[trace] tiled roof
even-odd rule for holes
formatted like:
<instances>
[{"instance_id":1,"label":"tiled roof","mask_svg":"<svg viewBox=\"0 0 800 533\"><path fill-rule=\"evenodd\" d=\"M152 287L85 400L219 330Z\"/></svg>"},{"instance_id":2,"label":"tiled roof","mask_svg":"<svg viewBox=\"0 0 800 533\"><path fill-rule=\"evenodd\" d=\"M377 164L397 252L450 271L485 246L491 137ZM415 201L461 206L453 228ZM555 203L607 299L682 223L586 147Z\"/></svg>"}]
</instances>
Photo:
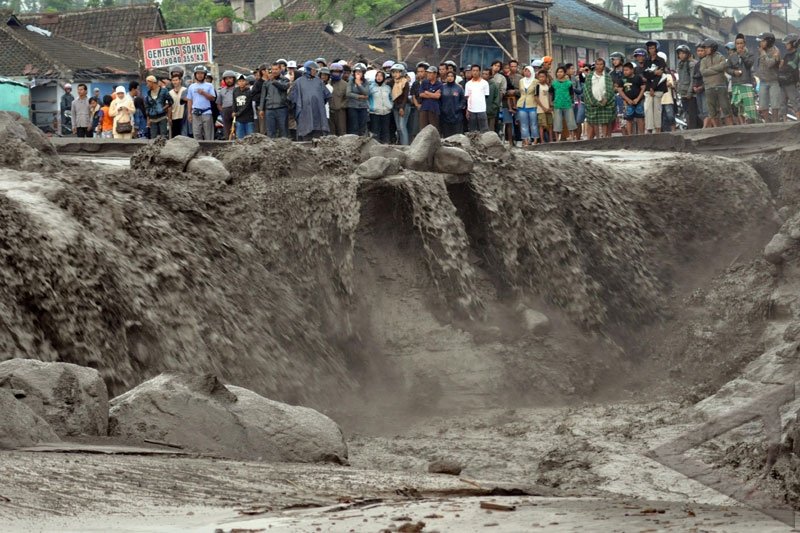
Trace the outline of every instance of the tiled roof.
<instances>
[{"instance_id":1,"label":"tiled roof","mask_svg":"<svg viewBox=\"0 0 800 533\"><path fill-rule=\"evenodd\" d=\"M800 33L800 29L786 22L783 17L774 15L770 18L768 14L766 13L756 11L752 11L740 20L738 24L741 24L745 19L752 18L756 18L783 34Z\"/></svg>"},{"instance_id":2,"label":"tiled roof","mask_svg":"<svg viewBox=\"0 0 800 533\"><path fill-rule=\"evenodd\" d=\"M378 25L371 23L365 19L353 16L349 17L338 15L329 18L333 19L338 18L344 22L344 28L341 34L357 39L373 41L378 40L387 40L391 37L382 32ZM325 19L320 16L317 3L308 0L289 0L283 7L288 21L292 21L296 17L307 13L313 18Z\"/></svg>"},{"instance_id":3,"label":"tiled roof","mask_svg":"<svg viewBox=\"0 0 800 533\"><path fill-rule=\"evenodd\" d=\"M382 61L390 57L392 50L386 50L382 53L371 48L366 44L342 34L331 34L325 31L327 24L321 21L283 22L271 20L261 22L253 32L230 34L215 34L214 39L214 54L218 62L225 65L240 68L253 68L263 62L271 62L280 58L297 61L298 65L307 60L322 56L330 60L337 58L348 60Z\"/></svg>"},{"instance_id":4,"label":"tiled roof","mask_svg":"<svg viewBox=\"0 0 800 533\"><path fill-rule=\"evenodd\" d=\"M0 48L3 52L0 56L0 75L17 77L30 75L43 78L74 77L78 78L83 75L101 77L105 75L137 73L137 63L134 59L92 47L86 44L53 35L49 36L19 26L16 19L12 17L8 22L0 25Z\"/></svg>"},{"instance_id":5,"label":"tiled roof","mask_svg":"<svg viewBox=\"0 0 800 533\"><path fill-rule=\"evenodd\" d=\"M628 39L642 39L643 35L639 33L626 23L624 18L611 13L597 6L583 0L554 0L553 6L549 8L551 23L557 28L565 28L615 36Z\"/></svg>"},{"instance_id":6,"label":"tiled roof","mask_svg":"<svg viewBox=\"0 0 800 533\"><path fill-rule=\"evenodd\" d=\"M55 13L22 14L17 17L25 24L31 24L50 31L55 35L88 44L95 47L110 50L131 57L138 57L140 33L156 31L164 31L166 27L158 5L135 5Z\"/></svg>"}]
</instances>

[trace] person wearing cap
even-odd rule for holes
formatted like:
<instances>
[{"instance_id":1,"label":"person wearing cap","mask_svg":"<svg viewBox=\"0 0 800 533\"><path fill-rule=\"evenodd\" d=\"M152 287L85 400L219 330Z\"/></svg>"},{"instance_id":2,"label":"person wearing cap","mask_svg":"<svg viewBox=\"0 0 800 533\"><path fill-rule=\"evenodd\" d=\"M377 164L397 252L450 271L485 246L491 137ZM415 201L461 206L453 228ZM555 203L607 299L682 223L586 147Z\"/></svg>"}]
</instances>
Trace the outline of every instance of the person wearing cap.
<instances>
[{"instance_id":1,"label":"person wearing cap","mask_svg":"<svg viewBox=\"0 0 800 533\"><path fill-rule=\"evenodd\" d=\"M70 107L71 117L72 134L82 138L86 138L91 126L91 114L88 96L88 90L86 84L80 83L78 86L78 97L73 100Z\"/></svg>"},{"instance_id":2,"label":"person wearing cap","mask_svg":"<svg viewBox=\"0 0 800 533\"><path fill-rule=\"evenodd\" d=\"M206 76L208 71L206 67L202 65L194 68L194 81L187 90L186 96L188 109L188 120L192 127L193 137L197 140L214 140L214 123L213 119L212 106L216 99L216 92L213 85L206 80Z\"/></svg>"},{"instance_id":3,"label":"person wearing cap","mask_svg":"<svg viewBox=\"0 0 800 533\"><path fill-rule=\"evenodd\" d=\"M149 129L149 138L154 139L158 137L169 137L169 115L173 101L168 90L160 86L156 77L152 75L146 77L147 90L144 95L145 111L147 119L147 126Z\"/></svg>"},{"instance_id":4,"label":"person wearing cap","mask_svg":"<svg viewBox=\"0 0 800 533\"><path fill-rule=\"evenodd\" d=\"M758 68L756 73L759 80L759 110L765 122L777 121L781 106L782 94L778 79L778 73L780 61L780 53L775 44L775 35L769 32L763 32L756 37L759 44Z\"/></svg>"},{"instance_id":5,"label":"person wearing cap","mask_svg":"<svg viewBox=\"0 0 800 533\"><path fill-rule=\"evenodd\" d=\"M745 124L749 121L754 122L758 117L752 70L755 63L754 55L747 49L744 35L740 33L736 37L733 43L733 48L728 55L726 72L731 78L731 103L733 108L737 110L739 124Z\"/></svg>"},{"instance_id":6,"label":"person wearing cap","mask_svg":"<svg viewBox=\"0 0 800 533\"><path fill-rule=\"evenodd\" d=\"M309 60L304 63L303 75L290 84L289 99L295 106L296 127L298 140L309 140L320 137L329 133L329 125L326 116L325 106L331 94L317 75L319 66L317 62Z\"/></svg>"},{"instance_id":7,"label":"person wearing cap","mask_svg":"<svg viewBox=\"0 0 800 533\"><path fill-rule=\"evenodd\" d=\"M698 113L696 100L694 92L692 88L692 78L695 66L695 62L692 56L691 50L687 45L683 44L676 47L675 51L678 59L677 70L677 76L678 78L676 90L677 94L680 99L687 118L686 122L689 129L694 129L699 127L698 120Z\"/></svg>"},{"instance_id":8,"label":"person wearing cap","mask_svg":"<svg viewBox=\"0 0 800 533\"><path fill-rule=\"evenodd\" d=\"M424 129L427 125L433 125L438 131L439 127L440 101L442 90L442 84L438 79L438 69L434 65L427 68L427 75L425 80L420 84L419 91L419 98L421 102L419 109L419 126L420 130Z\"/></svg>"},{"instance_id":9,"label":"person wearing cap","mask_svg":"<svg viewBox=\"0 0 800 533\"><path fill-rule=\"evenodd\" d=\"M255 126L254 101L252 89L248 84L247 77L243 74L239 74L237 81L237 86L234 88L232 96L233 100L233 117L235 125L235 135L237 139L242 139L247 136L255 133Z\"/></svg>"},{"instance_id":10,"label":"person wearing cap","mask_svg":"<svg viewBox=\"0 0 800 533\"><path fill-rule=\"evenodd\" d=\"M187 89L183 86L181 74L173 73L171 81L171 87L169 95L173 102L170 113L170 117L171 123L170 128L172 137L180 135L188 135L188 130L184 131L187 122L186 119L187 108L186 93Z\"/></svg>"},{"instance_id":11,"label":"person wearing cap","mask_svg":"<svg viewBox=\"0 0 800 533\"><path fill-rule=\"evenodd\" d=\"M705 89L703 77L700 71L701 61L706 55L706 48L703 40L696 45L696 52L697 58L692 76L692 89L696 99L698 118L698 123L697 127L701 128L705 127L708 120Z\"/></svg>"},{"instance_id":12,"label":"person wearing cap","mask_svg":"<svg viewBox=\"0 0 800 533\"><path fill-rule=\"evenodd\" d=\"M113 139L132 139L134 130L133 117L136 111L136 108L132 98L127 94L124 86L118 86L115 91L116 98L111 103L109 107L109 116L113 117Z\"/></svg>"},{"instance_id":13,"label":"person wearing cap","mask_svg":"<svg viewBox=\"0 0 800 533\"><path fill-rule=\"evenodd\" d=\"M787 120L787 116L790 106L796 117L800 111L798 108L798 51L797 49L800 38L797 34L789 34L782 40L786 48L786 52L779 65L778 72L778 83L782 92L781 109L780 111L783 122Z\"/></svg>"},{"instance_id":14,"label":"person wearing cap","mask_svg":"<svg viewBox=\"0 0 800 533\"><path fill-rule=\"evenodd\" d=\"M348 84L343 78L343 66L339 63L332 63L330 66L330 84L332 91L331 97L329 101L330 111L330 134L340 136L347 134L347 118L348 100L347 96Z\"/></svg>"},{"instance_id":15,"label":"person wearing cap","mask_svg":"<svg viewBox=\"0 0 800 533\"><path fill-rule=\"evenodd\" d=\"M258 99L259 116L264 120L266 135L272 138L288 138L288 118L289 108L288 93L290 82L284 74L280 63L276 61L271 65L271 69L264 75L260 92L254 92L254 97Z\"/></svg>"},{"instance_id":16,"label":"person wearing cap","mask_svg":"<svg viewBox=\"0 0 800 533\"><path fill-rule=\"evenodd\" d=\"M724 120L727 125L732 125L732 116L727 90L728 83L724 73L727 67L727 60L718 50L718 44L713 39L709 39L704 42L707 54L700 60L700 71L703 77L706 96L706 101L708 116L706 127L718 127Z\"/></svg>"},{"instance_id":17,"label":"person wearing cap","mask_svg":"<svg viewBox=\"0 0 800 533\"><path fill-rule=\"evenodd\" d=\"M63 86L64 92L60 100L60 108L61 128L62 134L67 135L71 134L72 132L71 107L74 100L74 96L72 93L72 85L68 83Z\"/></svg>"},{"instance_id":18,"label":"person wearing cap","mask_svg":"<svg viewBox=\"0 0 800 533\"><path fill-rule=\"evenodd\" d=\"M101 92L100 88L96 87L93 90L93 95L98 101L99 103L101 96Z\"/></svg>"}]
</instances>

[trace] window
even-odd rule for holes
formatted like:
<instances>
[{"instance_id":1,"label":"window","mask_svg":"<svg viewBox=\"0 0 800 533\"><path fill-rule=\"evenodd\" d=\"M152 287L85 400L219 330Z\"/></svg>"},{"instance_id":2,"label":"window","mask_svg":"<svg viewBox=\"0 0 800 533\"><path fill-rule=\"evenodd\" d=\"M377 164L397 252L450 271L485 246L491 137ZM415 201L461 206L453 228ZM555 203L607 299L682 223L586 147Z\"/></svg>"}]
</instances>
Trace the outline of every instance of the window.
<instances>
[{"instance_id":1,"label":"window","mask_svg":"<svg viewBox=\"0 0 800 533\"><path fill-rule=\"evenodd\" d=\"M488 68L492 62L498 60L506 61L503 51L498 47L472 45L468 45L463 47L461 55L461 66L478 64L483 68Z\"/></svg>"}]
</instances>

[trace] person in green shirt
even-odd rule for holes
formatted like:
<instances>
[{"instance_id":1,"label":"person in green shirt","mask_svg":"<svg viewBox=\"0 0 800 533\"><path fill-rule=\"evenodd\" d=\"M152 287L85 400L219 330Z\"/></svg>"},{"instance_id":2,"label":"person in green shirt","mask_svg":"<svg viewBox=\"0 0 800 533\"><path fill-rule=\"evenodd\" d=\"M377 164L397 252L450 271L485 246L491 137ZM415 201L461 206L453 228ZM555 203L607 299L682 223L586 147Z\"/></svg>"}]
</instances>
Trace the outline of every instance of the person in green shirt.
<instances>
[{"instance_id":1,"label":"person in green shirt","mask_svg":"<svg viewBox=\"0 0 800 533\"><path fill-rule=\"evenodd\" d=\"M556 133L561 135L561 141L568 141L570 134L574 140L578 140L576 135L577 129L573 108L574 102L574 91L572 81L566 75L565 67L559 66L556 71L556 79L553 80L551 85L553 89L554 97L553 99L554 129ZM564 127L565 121L569 134L564 133Z\"/></svg>"},{"instance_id":2,"label":"person in green shirt","mask_svg":"<svg viewBox=\"0 0 800 533\"><path fill-rule=\"evenodd\" d=\"M500 89L498 85L493 81L492 76L491 69L483 69L483 78L489 83L490 89L490 94L487 98L486 102L487 106L487 118L489 131L496 131L495 126L499 113L501 101Z\"/></svg>"}]
</instances>

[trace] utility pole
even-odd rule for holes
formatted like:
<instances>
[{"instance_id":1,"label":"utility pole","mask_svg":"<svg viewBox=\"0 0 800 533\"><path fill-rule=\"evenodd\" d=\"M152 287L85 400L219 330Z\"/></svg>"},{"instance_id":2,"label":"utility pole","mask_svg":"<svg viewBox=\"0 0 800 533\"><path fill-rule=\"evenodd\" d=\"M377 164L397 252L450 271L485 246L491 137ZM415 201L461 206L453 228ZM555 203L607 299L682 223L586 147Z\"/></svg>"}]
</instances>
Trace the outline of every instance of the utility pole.
<instances>
[{"instance_id":1,"label":"utility pole","mask_svg":"<svg viewBox=\"0 0 800 533\"><path fill-rule=\"evenodd\" d=\"M625 4L625 6L624 6L627 12L626 17L627 18L632 21L631 8L634 7L632 4Z\"/></svg>"},{"instance_id":2,"label":"utility pole","mask_svg":"<svg viewBox=\"0 0 800 533\"><path fill-rule=\"evenodd\" d=\"M655 4L655 16L658 17L659 15L659 11L658 0L654 0Z\"/></svg>"},{"instance_id":3,"label":"utility pole","mask_svg":"<svg viewBox=\"0 0 800 533\"><path fill-rule=\"evenodd\" d=\"M652 16L651 13L651 0L646 0L646 6L648 17L648 18Z\"/></svg>"}]
</instances>

